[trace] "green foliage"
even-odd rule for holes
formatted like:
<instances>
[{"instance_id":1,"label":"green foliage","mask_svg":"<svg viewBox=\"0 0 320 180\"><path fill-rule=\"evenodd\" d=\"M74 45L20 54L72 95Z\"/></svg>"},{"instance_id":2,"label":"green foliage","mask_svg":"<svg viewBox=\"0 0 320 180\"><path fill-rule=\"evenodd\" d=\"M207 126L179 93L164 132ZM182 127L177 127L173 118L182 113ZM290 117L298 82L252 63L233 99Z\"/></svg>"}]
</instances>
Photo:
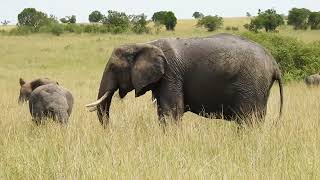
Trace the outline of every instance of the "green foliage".
<instances>
[{"instance_id":1,"label":"green foliage","mask_svg":"<svg viewBox=\"0 0 320 180\"><path fill-rule=\"evenodd\" d=\"M33 27L27 26L17 26L16 28L12 28L9 32L10 35L27 35L33 33L34 31Z\"/></svg>"},{"instance_id":2,"label":"green foliage","mask_svg":"<svg viewBox=\"0 0 320 180\"><path fill-rule=\"evenodd\" d=\"M168 30L173 31L177 23L177 19L172 11L161 11L154 13L152 17L152 21L157 22L165 26L167 31Z\"/></svg>"},{"instance_id":3,"label":"green foliage","mask_svg":"<svg viewBox=\"0 0 320 180\"><path fill-rule=\"evenodd\" d=\"M311 27L312 30L320 29L320 12L311 12L308 19L308 23Z\"/></svg>"},{"instance_id":4,"label":"green foliage","mask_svg":"<svg viewBox=\"0 0 320 180\"><path fill-rule=\"evenodd\" d=\"M212 16L208 15L210 16L206 16L198 20L197 25L198 27L202 27L202 26L206 28L207 28L208 31L214 31L222 27L223 25L223 18L216 15L217 16Z\"/></svg>"},{"instance_id":5,"label":"green foliage","mask_svg":"<svg viewBox=\"0 0 320 180\"><path fill-rule=\"evenodd\" d=\"M275 58L279 65L284 77L286 81L303 79L307 75L308 75L320 72L320 42L317 42L309 44L303 43L303 42L291 37L280 36L276 34L262 33L243 33L242 35L254 41L259 43L268 49Z\"/></svg>"},{"instance_id":6,"label":"green foliage","mask_svg":"<svg viewBox=\"0 0 320 180\"><path fill-rule=\"evenodd\" d=\"M152 17L153 18L151 18L153 22L158 22L162 24L164 24L164 19L166 18L164 18L167 12L165 11L158 11L160 12L155 12Z\"/></svg>"},{"instance_id":7,"label":"green foliage","mask_svg":"<svg viewBox=\"0 0 320 180\"><path fill-rule=\"evenodd\" d=\"M147 26L148 23L146 19L148 19L146 18L148 17L143 14L139 15L132 15L131 18L132 27L132 31L138 34L147 33L149 33L150 32L150 28L148 27Z\"/></svg>"},{"instance_id":8,"label":"green foliage","mask_svg":"<svg viewBox=\"0 0 320 180\"><path fill-rule=\"evenodd\" d=\"M76 16L74 15L70 16L67 16L63 18L62 18L59 20L63 23L75 24L76 22Z\"/></svg>"},{"instance_id":9,"label":"green foliage","mask_svg":"<svg viewBox=\"0 0 320 180\"><path fill-rule=\"evenodd\" d=\"M89 18L89 22L93 23L97 23L102 21L104 17L104 16L101 12L96 10L97 11L92 11L94 12L90 13Z\"/></svg>"},{"instance_id":10,"label":"green foliage","mask_svg":"<svg viewBox=\"0 0 320 180\"><path fill-rule=\"evenodd\" d=\"M53 24L51 28L51 33L58 36L62 34L64 32L64 28L63 25L59 24Z\"/></svg>"},{"instance_id":11,"label":"green foliage","mask_svg":"<svg viewBox=\"0 0 320 180\"><path fill-rule=\"evenodd\" d=\"M249 25L245 25L244 27L249 30L252 31L257 32L261 29L264 28L266 32L275 31L277 27L284 24L284 20L282 16L279 13L278 15L274 9L269 9L263 12L260 11L257 17L253 18L250 23Z\"/></svg>"},{"instance_id":12,"label":"green foliage","mask_svg":"<svg viewBox=\"0 0 320 180\"><path fill-rule=\"evenodd\" d=\"M109 9L108 14L103 21L103 24L107 26L109 30L107 31L114 33L121 33L126 32L128 31L130 26L130 22L129 17L123 12L119 12L110 10Z\"/></svg>"},{"instance_id":13,"label":"green foliage","mask_svg":"<svg viewBox=\"0 0 320 180\"><path fill-rule=\"evenodd\" d=\"M22 12L18 14L18 26L27 26L32 28L32 31L37 32L41 26L46 25L51 21L48 18L47 14L44 13L40 11L38 11L34 8L25 8Z\"/></svg>"},{"instance_id":14,"label":"green foliage","mask_svg":"<svg viewBox=\"0 0 320 180\"><path fill-rule=\"evenodd\" d=\"M194 19L199 19L204 17L204 14L200 12L197 12L197 11L193 13L192 17L196 18Z\"/></svg>"},{"instance_id":15,"label":"green foliage","mask_svg":"<svg viewBox=\"0 0 320 180\"><path fill-rule=\"evenodd\" d=\"M307 29L308 27L308 19L311 12L310 11L310 10L303 8L294 8L289 11L288 20L288 24L293 26L295 30L300 29Z\"/></svg>"}]
</instances>

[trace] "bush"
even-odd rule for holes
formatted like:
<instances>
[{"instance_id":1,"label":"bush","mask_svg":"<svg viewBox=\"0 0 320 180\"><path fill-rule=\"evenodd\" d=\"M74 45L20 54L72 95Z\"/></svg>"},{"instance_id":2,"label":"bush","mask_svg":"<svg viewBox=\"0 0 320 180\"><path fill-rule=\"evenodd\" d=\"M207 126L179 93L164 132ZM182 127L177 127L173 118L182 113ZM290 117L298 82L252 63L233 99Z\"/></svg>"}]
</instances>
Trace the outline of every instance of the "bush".
<instances>
[{"instance_id":1,"label":"bush","mask_svg":"<svg viewBox=\"0 0 320 180\"><path fill-rule=\"evenodd\" d=\"M291 37L286 37L275 34L261 33L247 33L249 32L241 34L244 36L254 41L259 43L268 49L275 58L279 65L282 72L283 76L286 81L297 80L303 79L306 76L310 74L319 73L320 71L320 42L317 42L309 44L303 43L303 42Z\"/></svg>"},{"instance_id":2,"label":"bush","mask_svg":"<svg viewBox=\"0 0 320 180\"><path fill-rule=\"evenodd\" d=\"M64 32L64 30L63 25L59 24L55 24L51 26L51 30L50 30L52 34L59 36Z\"/></svg>"},{"instance_id":3,"label":"bush","mask_svg":"<svg viewBox=\"0 0 320 180\"><path fill-rule=\"evenodd\" d=\"M223 25L223 21L222 17L216 16L218 15L214 16L209 16L211 15L207 16L206 16L198 20L197 26L201 27L202 26L208 29L208 31L214 31L222 27Z\"/></svg>"},{"instance_id":4,"label":"bush","mask_svg":"<svg viewBox=\"0 0 320 180\"><path fill-rule=\"evenodd\" d=\"M251 31L258 32L258 30L264 28L266 32L275 31L277 27L284 24L284 20L282 16L279 13L278 15L274 9L269 9L263 12L259 11L258 16L253 19L251 19L251 21L249 25L245 25L245 28Z\"/></svg>"},{"instance_id":5,"label":"bush","mask_svg":"<svg viewBox=\"0 0 320 180\"><path fill-rule=\"evenodd\" d=\"M132 24L132 31L138 34L147 33L151 32L150 31L150 28L148 27L147 26L148 23L146 19L148 19L146 18L148 17L143 14L139 15L134 15L130 18L132 18L131 22Z\"/></svg>"},{"instance_id":6,"label":"bush","mask_svg":"<svg viewBox=\"0 0 320 180\"><path fill-rule=\"evenodd\" d=\"M295 30L300 29L304 29L304 30L308 28L308 19L311 12L310 11L310 10L304 8L298 9L300 8L294 8L289 11L288 20L288 24L293 26Z\"/></svg>"},{"instance_id":7,"label":"bush","mask_svg":"<svg viewBox=\"0 0 320 180\"><path fill-rule=\"evenodd\" d=\"M33 27L27 26L17 26L17 27L10 30L9 33L11 35L26 35L34 32L34 31Z\"/></svg>"},{"instance_id":8,"label":"bush","mask_svg":"<svg viewBox=\"0 0 320 180\"><path fill-rule=\"evenodd\" d=\"M157 22L165 26L166 28L166 30L170 30L173 31L177 23L177 19L172 11L162 11L154 13L152 17L152 21L156 23Z\"/></svg>"},{"instance_id":9,"label":"bush","mask_svg":"<svg viewBox=\"0 0 320 180\"><path fill-rule=\"evenodd\" d=\"M102 21L104 17L104 15L100 12L96 10L97 11L92 11L94 12L90 13L89 18L89 22L93 23L97 23Z\"/></svg>"},{"instance_id":10,"label":"bush","mask_svg":"<svg viewBox=\"0 0 320 180\"><path fill-rule=\"evenodd\" d=\"M311 27L312 30L320 29L320 12L311 12L308 19L308 23Z\"/></svg>"},{"instance_id":11,"label":"bush","mask_svg":"<svg viewBox=\"0 0 320 180\"><path fill-rule=\"evenodd\" d=\"M109 10L108 13L107 17L103 20L103 24L107 26L109 30L107 31L114 33L121 33L126 32L128 31L130 26L130 22L129 18L124 12L120 12L114 11Z\"/></svg>"}]
</instances>

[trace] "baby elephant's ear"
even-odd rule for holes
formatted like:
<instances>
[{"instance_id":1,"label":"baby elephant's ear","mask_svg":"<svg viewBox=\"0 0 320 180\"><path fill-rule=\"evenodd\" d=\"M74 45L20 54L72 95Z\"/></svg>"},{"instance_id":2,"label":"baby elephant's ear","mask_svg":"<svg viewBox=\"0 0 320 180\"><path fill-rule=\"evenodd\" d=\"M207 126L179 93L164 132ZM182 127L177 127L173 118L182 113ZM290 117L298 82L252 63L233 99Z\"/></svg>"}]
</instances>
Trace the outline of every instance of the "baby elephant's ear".
<instances>
[{"instance_id":1,"label":"baby elephant's ear","mask_svg":"<svg viewBox=\"0 0 320 180\"><path fill-rule=\"evenodd\" d=\"M26 83L25 80L24 81L21 77L19 80L20 86L24 85Z\"/></svg>"}]
</instances>

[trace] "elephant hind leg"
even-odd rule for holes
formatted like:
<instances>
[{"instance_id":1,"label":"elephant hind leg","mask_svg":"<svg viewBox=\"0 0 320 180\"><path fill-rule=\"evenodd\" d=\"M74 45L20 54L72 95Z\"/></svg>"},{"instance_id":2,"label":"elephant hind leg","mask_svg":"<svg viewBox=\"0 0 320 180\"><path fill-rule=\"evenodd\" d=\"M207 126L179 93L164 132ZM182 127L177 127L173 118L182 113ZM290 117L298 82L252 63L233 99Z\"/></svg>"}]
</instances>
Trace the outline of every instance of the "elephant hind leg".
<instances>
[{"instance_id":1,"label":"elephant hind leg","mask_svg":"<svg viewBox=\"0 0 320 180\"><path fill-rule=\"evenodd\" d=\"M264 122L267 108L266 107L268 106L264 105L251 105L247 103L243 102L245 103L241 103L236 110L234 116L236 122L241 125L247 125L252 126L263 123Z\"/></svg>"}]
</instances>

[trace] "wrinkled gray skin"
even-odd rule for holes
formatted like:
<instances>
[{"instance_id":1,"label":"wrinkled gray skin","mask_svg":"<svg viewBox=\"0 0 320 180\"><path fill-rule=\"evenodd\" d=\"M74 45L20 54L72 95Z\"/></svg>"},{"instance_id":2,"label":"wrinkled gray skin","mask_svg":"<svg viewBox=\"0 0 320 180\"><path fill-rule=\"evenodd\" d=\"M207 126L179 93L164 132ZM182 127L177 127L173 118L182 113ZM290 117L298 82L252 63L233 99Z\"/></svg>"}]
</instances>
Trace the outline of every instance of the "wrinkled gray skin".
<instances>
[{"instance_id":1,"label":"wrinkled gray skin","mask_svg":"<svg viewBox=\"0 0 320 180\"><path fill-rule=\"evenodd\" d=\"M50 84L58 84L59 86L59 83L53 80L46 78L39 78L34 80L30 82L26 82L24 79L20 78L19 80L20 86L20 92L18 100L18 103L21 104L29 100L30 95L34 89L35 90L38 87L43 85Z\"/></svg>"},{"instance_id":2,"label":"wrinkled gray skin","mask_svg":"<svg viewBox=\"0 0 320 180\"><path fill-rule=\"evenodd\" d=\"M48 118L52 118L64 124L68 123L68 119L71 114L74 100L72 94L66 89L62 87L55 84L49 84L40 86L33 91L30 96L29 103L29 109L34 121L39 124L42 119Z\"/></svg>"},{"instance_id":3,"label":"wrinkled gray skin","mask_svg":"<svg viewBox=\"0 0 320 180\"><path fill-rule=\"evenodd\" d=\"M305 78L305 83L309 86L319 86L320 84L320 75L318 74L314 74L312 75L311 75Z\"/></svg>"},{"instance_id":4,"label":"wrinkled gray skin","mask_svg":"<svg viewBox=\"0 0 320 180\"><path fill-rule=\"evenodd\" d=\"M270 89L276 79L279 83L281 98L280 116L283 102L281 75L278 65L274 59L262 46L243 38L237 36L225 34L220 34L215 36L204 38L178 39L162 39L146 43L126 45L115 49L114 50L106 66L102 78L98 95L98 101L87 106L97 110L97 114L101 124L106 125L109 121L109 110L114 92L118 90L121 98L125 97L128 92L135 90L136 98L151 90L153 95L157 103L157 110L160 122L165 122L163 117L168 116L178 119L182 116L184 112L189 111L207 117L213 114L218 118L222 118L226 120L237 120L245 118L255 113L260 117L265 117Z\"/></svg>"}]
</instances>

